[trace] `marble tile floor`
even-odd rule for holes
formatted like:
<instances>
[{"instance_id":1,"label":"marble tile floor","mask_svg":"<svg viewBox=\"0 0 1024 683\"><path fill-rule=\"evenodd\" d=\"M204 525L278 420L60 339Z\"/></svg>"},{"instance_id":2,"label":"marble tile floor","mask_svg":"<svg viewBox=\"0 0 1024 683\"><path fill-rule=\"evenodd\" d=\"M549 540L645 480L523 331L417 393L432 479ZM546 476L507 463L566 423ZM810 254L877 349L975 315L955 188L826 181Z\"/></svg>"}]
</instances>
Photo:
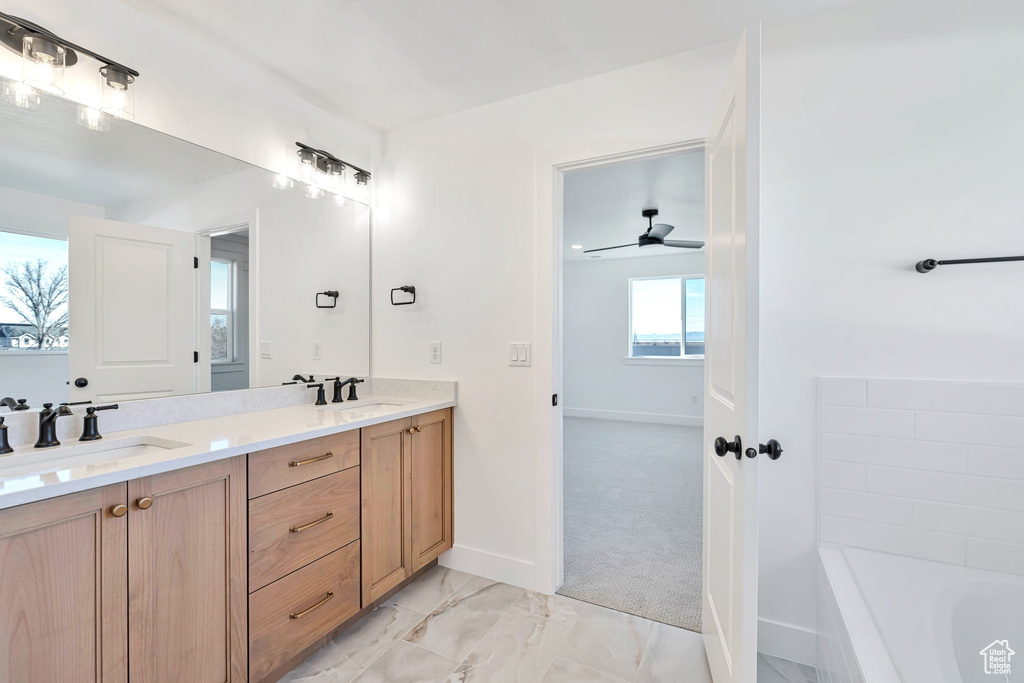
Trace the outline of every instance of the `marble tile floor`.
<instances>
[{"instance_id":1,"label":"marble tile floor","mask_svg":"<svg viewBox=\"0 0 1024 683\"><path fill-rule=\"evenodd\" d=\"M546 596L438 566L315 653L280 681L284 683L480 683L610 683L635 682L712 683L700 634L561 596Z\"/></svg>"}]
</instances>

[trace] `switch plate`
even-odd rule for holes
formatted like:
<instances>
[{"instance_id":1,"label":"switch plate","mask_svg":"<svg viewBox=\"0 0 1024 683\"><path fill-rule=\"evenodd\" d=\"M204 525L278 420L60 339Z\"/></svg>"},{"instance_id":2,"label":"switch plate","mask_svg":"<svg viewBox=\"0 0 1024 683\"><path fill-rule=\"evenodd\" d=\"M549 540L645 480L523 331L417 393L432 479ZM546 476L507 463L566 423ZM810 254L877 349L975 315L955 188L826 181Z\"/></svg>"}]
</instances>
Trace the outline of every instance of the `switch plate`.
<instances>
[{"instance_id":1,"label":"switch plate","mask_svg":"<svg viewBox=\"0 0 1024 683\"><path fill-rule=\"evenodd\" d=\"M528 342L509 342L509 367L527 367L531 366L532 360L532 344Z\"/></svg>"},{"instance_id":2,"label":"switch plate","mask_svg":"<svg viewBox=\"0 0 1024 683\"><path fill-rule=\"evenodd\" d=\"M441 364L442 360L441 342L430 342L429 346L430 350L430 364Z\"/></svg>"},{"instance_id":3,"label":"switch plate","mask_svg":"<svg viewBox=\"0 0 1024 683\"><path fill-rule=\"evenodd\" d=\"M313 342L312 354L312 358L314 361L318 361L322 360L323 347L323 343L318 341Z\"/></svg>"},{"instance_id":4,"label":"switch plate","mask_svg":"<svg viewBox=\"0 0 1024 683\"><path fill-rule=\"evenodd\" d=\"M260 359L273 359L273 341L260 341Z\"/></svg>"}]
</instances>

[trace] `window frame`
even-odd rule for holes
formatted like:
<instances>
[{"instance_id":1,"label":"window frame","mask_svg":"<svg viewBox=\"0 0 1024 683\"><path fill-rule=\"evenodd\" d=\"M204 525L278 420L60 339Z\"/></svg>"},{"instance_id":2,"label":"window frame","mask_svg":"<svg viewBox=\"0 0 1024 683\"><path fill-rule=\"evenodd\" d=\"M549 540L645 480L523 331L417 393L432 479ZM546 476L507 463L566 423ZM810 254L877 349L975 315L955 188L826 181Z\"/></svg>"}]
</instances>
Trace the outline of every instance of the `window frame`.
<instances>
[{"instance_id":1,"label":"window frame","mask_svg":"<svg viewBox=\"0 0 1024 683\"><path fill-rule=\"evenodd\" d=\"M705 274L666 274L662 275L632 277L628 278L627 289L628 304L627 331L627 345L625 363L635 365L670 365L703 364L705 354L686 354L686 281L691 280L706 280ZM638 281L657 280L673 280L680 280L680 311L681 333L680 347L681 355L677 356L633 356L633 284Z\"/></svg>"},{"instance_id":2,"label":"window frame","mask_svg":"<svg viewBox=\"0 0 1024 683\"><path fill-rule=\"evenodd\" d=\"M210 316L219 315L225 316L226 322L226 340L227 358L214 358L211 350L211 365L220 365L234 363L239 359L236 345L235 322L238 303L237 296L238 261L230 258L211 256L210 263L220 263L228 266L228 272L227 285L228 289L227 296L230 309L213 308L211 291Z\"/></svg>"}]
</instances>

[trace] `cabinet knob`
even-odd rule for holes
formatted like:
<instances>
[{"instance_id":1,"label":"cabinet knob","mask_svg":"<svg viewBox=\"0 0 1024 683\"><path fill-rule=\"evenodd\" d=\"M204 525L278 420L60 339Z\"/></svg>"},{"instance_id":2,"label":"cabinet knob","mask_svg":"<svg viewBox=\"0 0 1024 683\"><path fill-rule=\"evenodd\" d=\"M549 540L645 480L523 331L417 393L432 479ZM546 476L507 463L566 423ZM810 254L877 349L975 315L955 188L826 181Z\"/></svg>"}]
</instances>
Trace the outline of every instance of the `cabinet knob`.
<instances>
[{"instance_id":1,"label":"cabinet knob","mask_svg":"<svg viewBox=\"0 0 1024 683\"><path fill-rule=\"evenodd\" d=\"M148 509L152 506L154 501L151 497L144 497L137 500L136 504L138 508L144 510Z\"/></svg>"},{"instance_id":2,"label":"cabinet knob","mask_svg":"<svg viewBox=\"0 0 1024 683\"><path fill-rule=\"evenodd\" d=\"M109 510L110 514L114 517L122 517L127 514L128 510L127 505L123 504L116 504L118 505L111 506Z\"/></svg>"},{"instance_id":3,"label":"cabinet knob","mask_svg":"<svg viewBox=\"0 0 1024 683\"><path fill-rule=\"evenodd\" d=\"M406 430L409 435L410 433L410 435L415 433L415 428L411 427Z\"/></svg>"}]
</instances>

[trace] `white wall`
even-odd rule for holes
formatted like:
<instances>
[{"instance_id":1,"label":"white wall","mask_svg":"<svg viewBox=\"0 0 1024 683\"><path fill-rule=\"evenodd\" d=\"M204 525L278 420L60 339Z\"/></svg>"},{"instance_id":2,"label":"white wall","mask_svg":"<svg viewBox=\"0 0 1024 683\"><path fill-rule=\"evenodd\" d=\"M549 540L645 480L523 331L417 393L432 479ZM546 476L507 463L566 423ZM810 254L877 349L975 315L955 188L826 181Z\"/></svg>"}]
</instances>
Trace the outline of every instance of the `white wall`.
<instances>
[{"instance_id":1,"label":"white wall","mask_svg":"<svg viewBox=\"0 0 1024 683\"><path fill-rule=\"evenodd\" d=\"M703 138L733 46L717 46L518 97L387 133L380 177L380 207L375 215L373 266L374 375L459 381L459 407L456 412L455 469L456 548L442 561L529 587L544 585L537 572L536 494L537 368L507 367L507 342L536 340L538 249L535 233L538 154L563 148L603 146L626 150ZM386 292L402 284L416 285L419 301L415 306L391 307ZM443 341L443 365L428 364L428 342Z\"/></svg>"},{"instance_id":2,"label":"white wall","mask_svg":"<svg viewBox=\"0 0 1024 683\"><path fill-rule=\"evenodd\" d=\"M815 576L816 376L952 379L1003 382L1024 382L1024 305L1024 267L1017 265L950 266L922 276L913 270L917 260L1024 253L1024 165L1024 97L1019 68L1024 61L1024 6L1010 2L873 3L765 32L763 72L761 334L762 438L778 438L787 450L780 460L761 466L760 610L762 617L813 629Z\"/></svg>"},{"instance_id":3,"label":"white wall","mask_svg":"<svg viewBox=\"0 0 1024 683\"><path fill-rule=\"evenodd\" d=\"M75 215L103 218L105 214L105 207L0 186L0 229L11 228L17 230L56 236L66 239L68 234L68 216Z\"/></svg>"},{"instance_id":4,"label":"white wall","mask_svg":"<svg viewBox=\"0 0 1024 683\"><path fill-rule=\"evenodd\" d=\"M295 163L295 141L302 141L331 152L359 166L369 167L377 135L366 129L346 123L275 85L251 66L228 51L213 48L170 27L170 23L158 21L132 6L131 0L95 0L85 3L68 0L11 0L3 11L39 23L70 41L89 48L138 70L141 75L136 85L136 120L141 124L275 171L289 171ZM66 70L66 95L77 101L95 102L99 88L98 64L84 56L77 66ZM6 50L0 50L0 75L21 78L20 58Z\"/></svg>"},{"instance_id":5,"label":"white wall","mask_svg":"<svg viewBox=\"0 0 1024 683\"><path fill-rule=\"evenodd\" d=\"M288 381L296 373L359 376L369 375L370 340L369 335L369 209L352 201L339 208L329 199L310 200L297 188L285 191L273 189L269 172L253 169L175 190L166 196L150 198L108 208L107 218L175 229L196 230L233 226L235 220L257 216L258 231L250 231L250 262L258 266L249 273L258 295L249 308L258 314L260 340L273 342L273 359L255 358L259 373L256 387ZM316 309L314 293L338 289L340 295L336 309ZM324 342L321 361L312 360L312 341Z\"/></svg>"},{"instance_id":6,"label":"white wall","mask_svg":"<svg viewBox=\"0 0 1024 683\"><path fill-rule=\"evenodd\" d=\"M703 361L663 360L656 365L627 364L627 341L629 337L629 278L667 275L703 275L704 252L694 252L668 256L565 261L563 268L563 402L565 415L695 425L703 423ZM698 396L698 404L691 403L691 396Z\"/></svg>"}]
</instances>

